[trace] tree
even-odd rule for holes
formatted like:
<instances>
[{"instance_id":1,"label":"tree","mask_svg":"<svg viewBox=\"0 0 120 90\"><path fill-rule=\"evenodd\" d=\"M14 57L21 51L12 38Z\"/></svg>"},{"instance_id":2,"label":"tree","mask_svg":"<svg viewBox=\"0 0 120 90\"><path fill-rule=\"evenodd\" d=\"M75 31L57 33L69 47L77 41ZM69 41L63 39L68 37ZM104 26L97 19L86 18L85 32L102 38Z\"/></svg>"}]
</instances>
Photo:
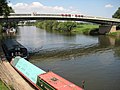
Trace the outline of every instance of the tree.
<instances>
[{"instance_id":1,"label":"tree","mask_svg":"<svg viewBox=\"0 0 120 90\"><path fill-rule=\"evenodd\" d=\"M76 23L74 22L66 22L65 25L67 28L66 27L67 32L71 32L76 26Z\"/></svg>"},{"instance_id":2,"label":"tree","mask_svg":"<svg viewBox=\"0 0 120 90\"><path fill-rule=\"evenodd\" d=\"M60 30L64 31L66 28L65 23L63 22L59 22L58 27L57 25L58 30Z\"/></svg>"},{"instance_id":3,"label":"tree","mask_svg":"<svg viewBox=\"0 0 120 90\"><path fill-rule=\"evenodd\" d=\"M13 7L9 7L10 13L15 13L15 11L11 8Z\"/></svg>"},{"instance_id":4,"label":"tree","mask_svg":"<svg viewBox=\"0 0 120 90\"><path fill-rule=\"evenodd\" d=\"M112 17L115 18L116 18L120 19L120 6L117 11L116 11Z\"/></svg>"},{"instance_id":5,"label":"tree","mask_svg":"<svg viewBox=\"0 0 120 90\"><path fill-rule=\"evenodd\" d=\"M76 24L78 23L69 21L65 22L59 22L55 20L44 20L42 21L38 21L36 22L36 26L42 28L42 29L51 30L57 30L61 31L70 32L78 25Z\"/></svg>"},{"instance_id":6,"label":"tree","mask_svg":"<svg viewBox=\"0 0 120 90\"><path fill-rule=\"evenodd\" d=\"M54 30L58 30L58 28L59 22L55 20L52 25L53 26L52 29Z\"/></svg>"},{"instance_id":7,"label":"tree","mask_svg":"<svg viewBox=\"0 0 120 90\"><path fill-rule=\"evenodd\" d=\"M115 18L116 18L120 19L120 6L117 11L116 11L112 17ZM116 29L119 30L120 30L120 24L118 24Z\"/></svg>"},{"instance_id":8,"label":"tree","mask_svg":"<svg viewBox=\"0 0 120 90\"><path fill-rule=\"evenodd\" d=\"M74 22L68 21L70 22L62 22L58 25L58 29L62 30L63 31L70 32L76 27L76 23Z\"/></svg>"},{"instance_id":9,"label":"tree","mask_svg":"<svg viewBox=\"0 0 120 90\"><path fill-rule=\"evenodd\" d=\"M13 7L9 7L7 1L8 0L0 0L0 16L4 15L5 17L9 16L10 12L14 12L12 8Z\"/></svg>"}]
</instances>

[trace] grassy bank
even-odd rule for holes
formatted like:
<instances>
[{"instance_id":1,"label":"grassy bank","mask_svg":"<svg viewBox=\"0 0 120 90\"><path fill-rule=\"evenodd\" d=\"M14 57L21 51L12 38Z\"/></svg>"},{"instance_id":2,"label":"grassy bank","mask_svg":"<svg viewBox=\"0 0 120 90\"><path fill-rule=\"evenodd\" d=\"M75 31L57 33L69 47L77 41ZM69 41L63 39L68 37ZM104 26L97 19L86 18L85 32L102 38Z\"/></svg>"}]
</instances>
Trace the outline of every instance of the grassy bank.
<instances>
[{"instance_id":1,"label":"grassy bank","mask_svg":"<svg viewBox=\"0 0 120 90\"><path fill-rule=\"evenodd\" d=\"M64 22L59 22L55 20L41 20L43 21L38 21L35 23L35 27L36 26L39 28L52 31L57 31L65 33L63 32L67 33L66 32L70 33L83 34L81 33L89 34L90 31L95 29L99 27L99 26L95 24L87 23L74 22L70 21Z\"/></svg>"},{"instance_id":2,"label":"grassy bank","mask_svg":"<svg viewBox=\"0 0 120 90\"><path fill-rule=\"evenodd\" d=\"M120 37L120 30L115 31L117 32L113 32L107 33L107 35L116 37Z\"/></svg>"},{"instance_id":3,"label":"grassy bank","mask_svg":"<svg viewBox=\"0 0 120 90\"><path fill-rule=\"evenodd\" d=\"M75 29L71 31L73 32L78 33L80 34L84 34L83 33L89 34L90 31L95 29L100 27L98 26L100 25L90 24L78 24L80 25L76 25L78 26L74 28Z\"/></svg>"},{"instance_id":4,"label":"grassy bank","mask_svg":"<svg viewBox=\"0 0 120 90\"><path fill-rule=\"evenodd\" d=\"M5 84L0 80L0 90L9 90Z\"/></svg>"}]
</instances>

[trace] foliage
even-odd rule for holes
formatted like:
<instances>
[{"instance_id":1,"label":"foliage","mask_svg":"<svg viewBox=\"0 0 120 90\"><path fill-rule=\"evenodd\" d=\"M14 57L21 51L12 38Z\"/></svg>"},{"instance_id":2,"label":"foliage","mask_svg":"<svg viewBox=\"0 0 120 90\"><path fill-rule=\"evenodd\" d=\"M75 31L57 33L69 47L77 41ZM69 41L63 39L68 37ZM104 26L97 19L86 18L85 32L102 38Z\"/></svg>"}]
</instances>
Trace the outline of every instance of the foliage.
<instances>
[{"instance_id":1,"label":"foliage","mask_svg":"<svg viewBox=\"0 0 120 90\"><path fill-rule=\"evenodd\" d=\"M8 6L7 0L0 0L0 16L4 15L5 17L9 16L10 12L14 13L12 12L14 12L12 8Z\"/></svg>"},{"instance_id":2,"label":"foliage","mask_svg":"<svg viewBox=\"0 0 120 90\"><path fill-rule=\"evenodd\" d=\"M74 22L65 22L63 23L64 25L63 29L67 30L67 32L71 32L76 26L76 23Z\"/></svg>"},{"instance_id":3,"label":"foliage","mask_svg":"<svg viewBox=\"0 0 120 90\"><path fill-rule=\"evenodd\" d=\"M111 32L106 35L117 37L115 36L120 36L120 31L119 30L115 32Z\"/></svg>"},{"instance_id":4,"label":"foliage","mask_svg":"<svg viewBox=\"0 0 120 90\"><path fill-rule=\"evenodd\" d=\"M3 90L9 90L1 80L0 81L0 89Z\"/></svg>"},{"instance_id":5,"label":"foliage","mask_svg":"<svg viewBox=\"0 0 120 90\"><path fill-rule=\"evenodd\" d=\"M9 7L10 14L11 13L15 13L15 11L11 8L13 7Z\"/></svg>"},{"instance_id":6,"label":"foliage","mask_svg":"<svg viewBox=\"0 0 120 90\"><path fill-rule=\"evenodd\" d=\"M61 32L65 32L80 33L89 34L91 30L97 30L95 29L100 27L99 26L94 24L89 24L91 23L87 24L89 23L81 23L68 21L66 22L60 22L52 20L44 20L42 21L37 21L35 25L40 28L47 30L53 30Z\"/></svg>"},{"instance_id":7,"label":"foliage","mask_svg":"<svg viewBox=\"0 0 120 90\"><path fill-rule=\"evenodd\" d=\"M117 11L116 11L112 17L115 18L116 18L120 19L120 6ZM119 24L116 29L119 30L120 30L120 24Z\"/></svg>"},{"instance_id":8,"label":"foliage","mask_svg":"<svg viewBox=\"0 0 120 90\"><path fill-rule=\"evenodd\" d=\"M112 17L115 18L116 18L120 19L120 6L117 11L116 11Z\"/></svg>"},{"instance_id":9,"label":"foliage","mask_svg":"<svg viewBox=\"0 0 120 90\"><path fill-rule=\"evenodd\" d=\"M75 29L74 28L73 32L80 33L85 33L89 34L91 30L98 28L99 28L99 26L94 24L84 24L86 23L82 24L84 23L79 23Z\"/></svg>"},{"instance_id":10,"label":"foliage","mask_svg":"<svg viewBox=\"0 0 120 90\"><path fill-rule=\"evenodd\" d=\"M75 26L76 28L76 23L74 22L69 22L71 21L67 22L59 22L55 20L45 20L41 21L37 21L36 24L37 27L48 30L57 30L62 31L71 32L72 31Z\"/></svg>"},{"instance_id":11,"label":"foliage","mask_svg":"<svg viewBox=\"0 0 120 90\"><path fill-rule=\"evenodd\" d=\"M52 29L54 30L58 30L58 28L59 22L55 21L54 21L52 25L53 25Z\"/></svg>"}]
</instances>

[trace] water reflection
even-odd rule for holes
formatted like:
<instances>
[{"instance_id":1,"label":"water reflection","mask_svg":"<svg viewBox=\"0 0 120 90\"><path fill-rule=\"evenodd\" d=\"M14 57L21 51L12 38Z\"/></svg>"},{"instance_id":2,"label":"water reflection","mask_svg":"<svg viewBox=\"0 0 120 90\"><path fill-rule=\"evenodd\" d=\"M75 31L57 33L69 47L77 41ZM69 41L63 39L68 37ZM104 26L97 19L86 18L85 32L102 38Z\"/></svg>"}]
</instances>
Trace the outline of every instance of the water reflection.
<instances>
[{"instance_id":1,"label":"water reflection","mask_svg":"<svg viewBox=\"0 0 120 90\"><path fill-rule=\"evenodd\" d=\"M98 40L99 40L100 47L104 47L112 49L112 51L114 51L115 58L118 60L120 60L120 37L118 35L118 37L104 36L99 36Z\"/></svg>"},{"instance_id":2,"label":"water reflection","mask_svg":"<svg viewBox=\"0 0 120 90\"><path fill-rule=\"evenodd\" d=\"M69 35L58 33L53 33L44 31L46 30L39 29L33 26L29 27L25 26L26 27L19 27L20 31L19 29L19 33L17 37L17 40L28 48L29 51L34 53L33 51L37 50L41 50L55 48L60 48L76 46L81 46L90 45L97 42L97 38L91 37L92 36L77 35L73 35L69 34Z\"/></svg>"},{"instance_id":3,"label":"water reflection","mask_svg":"<svg viewBox=\"0 0 120 90\"><path fill-rule=\"evenodd\" d=\"M102 35L98 37L99 42L100 46L112 46L110 45L114 46L116 43L115 44L116 38L108 36Z\"/></svg>"},{"instance_id":4,"label":"water reflection","mask_svg":"<svg viewBox=\"0 0 120 90\"><path fill-rule=\"evenodd\" d=\"M118 48L120 44L119 38L112 37L101 35L97 37L88 36L80 35L64 34L56 32L50 32L43 30L40 29L33 26L25 26L23 27L19 27L20 30L17 32L19 32L17 36L17 40L25 46L33 56L34 59L34 57L37 58L49 57L58 56L56 57L64 56L68 57L70 55L74 56L87 55L90 53L103 52L106 50L112 49L117 46Z\"/></svg>"},{"instance_id":5,"label":"water reflection","mask_svg":"<svg viewBox=\"0 0 120 90\"><path fill-rule=\"evenodd\" d=\"M42 49L37 53L34 55L35 57L38 56L38 58L48 57L53 56L51 57L55 56L59 56L57 57L63 56L67 57L70 56L76 56L87 55L92 53L93 54L97 52L101 53L107 50L111 50L112 48L112 51L116 52L116 48L118 53L118 50L120 47L119 48L120 42L118 39L118 38L108 36L100 35L102 36L98 36L98 43L94 43L92 44L83 46L79 44L66 44L66 46L60 47L58 48L57 46L57 48L53 45L54 48L48 49ZM75 57L71 57L73 58Z\"/></svg>"}]
</instances>

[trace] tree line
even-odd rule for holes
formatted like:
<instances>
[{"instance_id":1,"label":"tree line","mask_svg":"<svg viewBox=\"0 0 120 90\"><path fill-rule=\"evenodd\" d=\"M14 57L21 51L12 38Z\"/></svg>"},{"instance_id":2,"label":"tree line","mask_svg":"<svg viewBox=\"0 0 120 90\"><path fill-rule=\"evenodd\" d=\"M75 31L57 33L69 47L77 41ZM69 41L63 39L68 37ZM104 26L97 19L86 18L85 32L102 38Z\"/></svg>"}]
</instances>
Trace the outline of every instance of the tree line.
<instances>
[{"instance_id":1,"label":"tree line","mask_svg":"<svg viewBox=\"0 0 120 90\"><path fill-rule=\"evenodd\" d=\"M56 20L40 20L42 21L37 21L35 24L36 26L42 29L49 30L55 30L67 32L71 32L77 25L77 23L75 22L70 21L66 21L62 22L61 20L61 22Z\"/></svg>"}]
</instances>

